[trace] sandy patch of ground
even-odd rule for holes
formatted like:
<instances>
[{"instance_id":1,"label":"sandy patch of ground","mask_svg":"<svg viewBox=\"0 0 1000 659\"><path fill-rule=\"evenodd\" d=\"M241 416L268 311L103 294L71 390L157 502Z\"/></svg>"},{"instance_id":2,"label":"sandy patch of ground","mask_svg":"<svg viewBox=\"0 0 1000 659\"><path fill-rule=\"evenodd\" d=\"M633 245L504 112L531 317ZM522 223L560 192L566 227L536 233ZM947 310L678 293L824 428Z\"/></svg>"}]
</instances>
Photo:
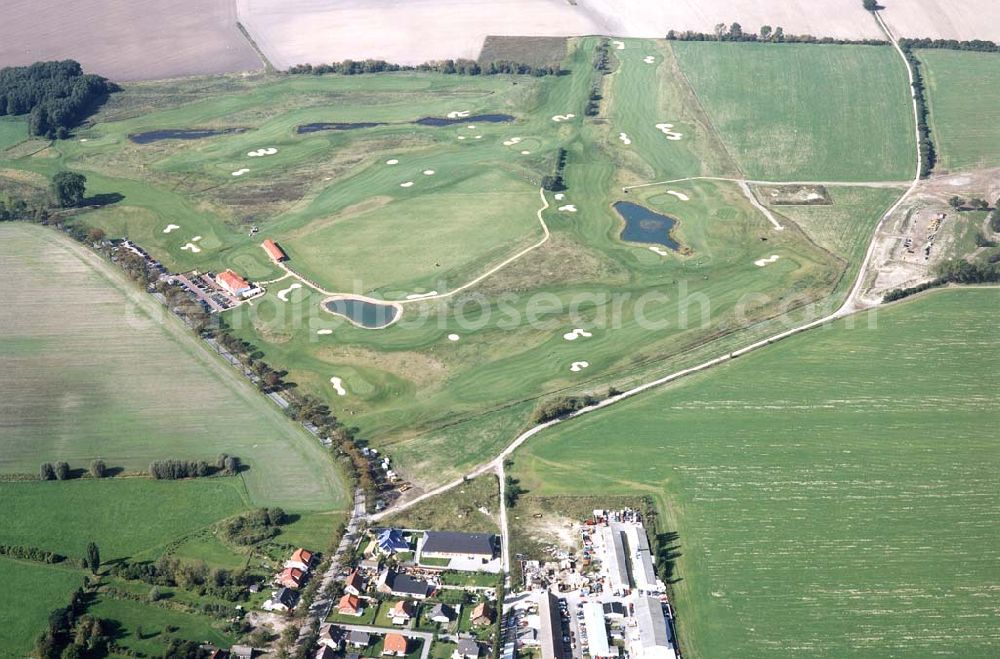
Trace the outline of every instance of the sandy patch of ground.
<instances>
[{"instance_id":1,"label":"sandy patch of ground","mask_svg":"<svg viewBox=\"0 0 1000 659\"><path fill-rule=\"evenodd\" d=\"M414 181L407 181L400 184L400 187L407 188L408 188L414 185Z\"/></svg>"},{"instance_id":2,"label":"sandy patch of ground","mask_svg":"<svg viewBox=\"0 0 1000 659\"><path fill-rule=\"evenodd\" d=\"M447 336L448 340L454 342L456 342L460 340L460 335L452 333Z\"/></svg>"},{"instance_id":3,"label":"sandy patch of ground","mask_svg":"<svg viewBox=\"0 0 1000 659\"><path fill-rule=\"evenodd\" d=\"M771 255L770 257L762 258L754 261L754 264L759 267L763 267L769 264L777 261L781 257L778 255Z\"/></svg>"},{"instance_id":4,"label":"sandy patch of ground","mask_svg":"<svg viewBox=\"0 0 1000 659\"><path fill-rule=\"evenodd\" d=\"M585 361L576 361L571 364L570 369L573 372L578 372L589 367L589 362Z\"/></svg>"},{"instance_id":5,"label":"sandy patch of ground","mask_svg":"<svg viewBox=\"0 0 1000 659\"><path fill-rule=\"evenodd\" d=\"M188 242L180 248L182 249L180 250L189 251L193 253L198 253L202 251L200 247L199 247L192 242Z\"/></svg>"},{"instance_id":6,"label":"sandy patch of ground","mask_svg":"<svg viewBox=\"0 0 1000 659\"><path fill-rule=\"evenodd\" d=\"M519 153L522 155L530 155L531 151L527 150L523 150Z\"/></svg>"},{"instance_id":7,"label":"sandy patch of ground","mask_svg":"<svg viewBox=\"0 0 1000 659\"><path fill-rule=\"evenodd\" d=\"M667 194L674 196L682 201L688 201L690 200L689 196L684 193L671 190L667 190Z\"/></svg>"},{"instance_id":8,"label":"sandy patch of ground","mask_svg":"<svg viewBox=\"0 0 1000 659\"><path fill-rule=\"evenodd\" d=\"M649 250L661 256L669 256L669 252L658 246L654 245L649 246Z\"/></svg>"},{"instance_id":9,"label":"sandy patch of ground","mask_svg":"<svg viewBox=\"0 0 1000 659\"><path fill-rule=\"evenodd\" d=\"M399 163L399 159L388 159L385 164L390 165L395 165Z\"/></svg>"},{"instance_id":10,"label":"sandy patch of ground","mask_svg":"<svg viewBox=\"0 0 1000 659\"><path fill-rule=\"evenodd\" d=\"M333 330L331 329L325 328L327 329L321 329L317 330L317 334L320 335L329 335L333 334Z\"/></svg>"},{"instance_id":11,"label":"sandy patch of ground","mask_svg":"<svg viewBox=\"0 0 1000 659\"><path fill-rule=\"evenodd\" d=\"M277 298L286 303L288 300L288 295L295 290L302 288L302 284L297 282L296 282L289 285L289 287L282 290L277 293Z\"/></svg>"},{"instance_id":12,"label":"sandy patch of ground","mask_svg":"<svg viewBox=\"0 0 1000 659\"><path fill-rule=\"evenodd\" d=\"M624 50L625 46L624 42L616 40L615 39L612 43L618 51L619 50Z\"/></svg>"},{"instance_id":13,"label":"sandy patch of ground","mask_svg":"<svg viewBox=\"0 0 1000 659\"><path fill-rule=\"evenodd\" d=\"M655 61L655 57L650 55L643 58L643 62L649 64L654 64L656 60Z\"/></svg>"},{"instance_id":14,"label":"sandy patch of ground","mask_svg":"<svg viewBox=\"0 0 1000 659\"><path fill-rule=\"evenodd\" d=\"M251 151L246 154L249 157L260 157L277 154L278 149L273 147L264 147L266 148L261 148Z\"/></svg>"},{"instance_id":15,"label":"sandy patch of ground","mask_svg":"<svg viewBox=\"0 0 1000 659\"><path fill-rule=\"evenodd\" d=\"M587 338L592 337L592 333L589 332L581 328L576 328L569 332L564 334L563 338L568 341L573 341L581 337Z\"/></svg>"},{"instance_id":16,"label":"sandy patch of ground","mask_svg":"<svg viewBox=\"0 0 1000 659\"><path fill-rule=\"evenodd\" d=\"M347 392L344 386L341 378L334 376L330 378L330 382L336 392L340 396L346 396Z\"/></svg>"},{"instance_id":17,"label":"sandy patch of ground","mask_svg":"<svg viewBox=\"0 0 1000 659\"><path fill-rule=\"evenodd\" d=\"M556 115L552 116L552 121L559 123L561 122L568 121L576 117L573 113L568 113L570 114Z\"/></svg>"},{"instance_id":18,"label":"sandy patch of ground","mask_svg":"<svg viewBox=\"0 0 1000 659\"><path fill-rule=\"evenodd\" d=\"M520 143L523 138L519 137L513 137L501 142L505 146L512 146Z\"/></svg>"},{"instance_id":19,"label":"sandy patch of ground","mask_svg":"<svg viewBox=\"0 0 1000 659\"><path fill-rule=\"evenodd\" d=\"M175 230L180 228L180 226L175 224L170 223L172 224L168 224L163 230L162 233L167 234L168 234Z\"/></svg>"},{"instance_id":20,"label":"sandy patch of ground","mask_svg":"<svg viewBox=\"0 0 1000 659\"><path fill-rule=\"evenodd\" d=\"M565 193L557 193L553 196L556 201L560 201L564 199L565 199Z\"/></svg>"},{"instance_id":21,"label":"sandy patch of ground","mask_svg":"<svg viewBox=\"0 0 1000 659\"><path fill-rule=\"evenodd\" d=\"M433 170L427 169L429 170L424 170L422 173L427 176L431 176L435 174L435 170Z\"/></svg>"},{"instance_id":22,"label":"sandy patch of ground","mask_svg":"<svg viewBox=\"0 0 1000 659\"><path fill-rule=\"evenodd\" d=\"M465 118L470 116L470 111L449 111L446 116L450 119Z\"/></svg>"},{"instance_id":23,"label":"sandy patch of ground","mask_svg":"<svg viewBox=\"0 0 1000 659\"><path fill-rule=\"evenodd\" d=\"M674 128L674 124L668 123L659 123L654 126L659 130L670 140L676 141L682 139L683 134L672 130Z\"/></svg>"},{"instance_id":24,"label":"sandy patch of ground","mask_svg":"<svg viewBox=\"0 0 1000 659\"><path fill-rule=\"evenodd\" d=\"M415 300L437 295L439 293L435 290L426 293L414 294L410 294L406 296L406 299L411 300Z\"/></svg>"},{"instance_id":25,"label":"sandy patch of ground","mask_svg":"<svg viewBox=\"0 0 1000 659\"><path fill-rule=\"evenodd\" d=\"M461 140L465 140L466 138L466 137L461 135L456 139Z\"/></svg>"},{"instance_id":26,"label":"sandy patch of ground","mask_svg":"<svg viewBox=\"0 0 1000 659\"><path fill-rule=\"evenodd\" d=\"M558 207L558 210L564 212L577 212L577 207L573 204L569 204Z\"/></svg>"},{"instance_id":27,"label":"sandy patch of ground","mask_svg":"<svg viewBox=\"0 0 1000 659\"><path fill-rule=\"evenodd\" d=\"M241 176L246 173L250 171L248 168L241 168L231 173L232 176L237 177Z\"/></svg>"},{"instance_id":28,"label":"sandy patch of ground","mask_svg":"<svg viewBox=\"0 0 1000 659\"><path fill-rule=\"evenodd\" d=\"M625 132L620 132L619 135L619 139L622 143L626 145L630 145L631 144L631 140Z\"/></svg>"}]
</instances>

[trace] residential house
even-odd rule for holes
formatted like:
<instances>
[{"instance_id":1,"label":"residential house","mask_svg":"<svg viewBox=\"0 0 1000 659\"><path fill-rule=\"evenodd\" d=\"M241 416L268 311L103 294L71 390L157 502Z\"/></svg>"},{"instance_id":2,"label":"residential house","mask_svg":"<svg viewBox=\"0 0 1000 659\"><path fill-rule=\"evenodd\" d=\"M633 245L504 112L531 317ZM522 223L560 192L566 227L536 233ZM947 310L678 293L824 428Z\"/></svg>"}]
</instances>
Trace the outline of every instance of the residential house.
<instances>
[{"instance_id":1,"label":"residential house","mask_svg":"<svg viewBox=\"0 0 1000 659\"><path fill-rule=\"evenodd\" d=\"M496 554L496 538L495 534L479 533L468 533L428 531L424 537L421 549L421 558L449 559L454 558L480 558L486 560L492 560Z\"/></svg>"},{"instance_id":2,"label":"residential house","mask_svg":"<svg viewBox=\"0 0 1000 659\"><path fill-rule=\"evenodd\" d=\"M298 593L286 587L283 587L273 592L271 597L262 604L262 608L267 611L275 611L284 612L294 609L298 601Z\"/></svg>"},{"instance_id":3,"label":"residential house","mask_svg":"<svg viewBox=\"0 0 1000 659\"><path fill-rule=\"evenodd\" d=\"M345 594L339 601L337 607L337 611L339 615L360 617L364 613L364 608L358 596L350 594Z\"/></svg>"},{"instance_id":4,"label":"residential house","mask_svg":"<svg viewBox=\"0 0 1000 659\"><path fill-rule=\"evenodd\" d=\"M253 659L254 654L254 650L252 647L243 645L235 645L230 648L230 656L234 659Z\"/></svg>"},{"instance_id":5,"label":"residential house","mask_svg":"<svg viewBox=\"0 0 1000 659\"><path fill-rule=\"evenodd\" d=\"M335 651L339 651L342 648L344 633L342 629L328 623L324 623L320 628L318 639L318 643L323 646Z\"/></svg>"},{"instance_id":6,"label":"residential house","mask_svg":"<svg viewBox=\"0 0 1000 659\"><path fill-rule=\"evenodd\" d=\"M241 297L250 293L253 288L248 281L232 270L227 269L215 276L215 281L223 290L236 297Z\"/></svg>"},{"instance_id":7,"label":"residential house","mask_svg":"<svg viewBox=\"0 0 1000 659\"><path fill-rule=\"evenodd\" d=\"M453 659L477 659L480 654L480 646L474 639L462 638L457 641L457 646L452 655Z\"/></svg>"},{"instance_id":8,"label":"residential house","mask_svg":"<svg viewBox=\"0 0 1000 659\"><path fill-rule=\"evenodd\" d=\"M347 579L345 585L345 592L349 594L360 596L364 590L365 586L365 582L358 570L354 570Z\"/></svg>"},{"instance_id":9,"label":"residential house","mask_svg":"<svg viewBox=\"0 0 1000 659\"><path fill-rule=\"evenodd\" d=\"M382 593L417 599L425 599L433 590L431 584L414 578L387 567L380 576L377 585L377 590Z\"/></svg>"},{"instance_id":10,"label":"residential house","mask_svg":"<svg viewBox=\"0 0 1000 659\"><path fill-rule=\"evenodd\" d=\"M291 568L286 568L275 577L275 582L287 588L299 588L302 584L305 574L300 568L289 567Z\"/></svg>"},{"instance_id":11,"label":"residential house","mask_svg":"<svg viewBox=\"0 0 1000 659\"><path fill-rule=\"evenodd\" d=\"M366 648L370 643L370 635L368 632L356 630L353 630L348 633L347 642L350 646L357 648Z\"/></svg>"},{"instance_id":12,"label":"residential house","mask_svg":"<svg viewBox=\"0 0 1000 659\"><path fill-rule=\"evenodd\" d=\"M475 626L486 626L492 624L494 620L494 612L489 603L484 601L477 605L473 610L470 617L471 622Z\"/></svg>"},{"instance_id":13,"label":"residential house","mask_svg":"<svg viewBox=\"0 0 1000 659\"><path fill-rule=\"evenodd\" d=\"M415 615L415 608L411 602L404 600L396 602L396 603L386 614L392 621L396 625L406 625Z\"/></svg>"},{"instance_id":14,"label":"residential house","mask_svg":"<svg viewBox=\"0 0 1000 659\"><path fill-rule=\"evenodd\" d=\"M285 568L296 568L304 572L308 572L311 568L314 560L314 554L306 549L298 548L293 553L291 559L285 562Z\"/></svg>"},{"instance_id":15,"label":"residential house","mask_svg":"<svg viewBox=\"0 0 1000 659\"><path fill-rule=\"evenodd\" d=\"M409 543L404 539L402 531L398 529L387 528L381 530L377 533L376 540L378 548L381 552L390 555L400 552L410 551Z\"/></svg>"},{"instance_id":16,"label":"residential house","mask_svg":"<svg viewBox=\"0 0 1000 659\"><path fill-rule=\"evenodd\" d=\"M406 655L408 645L406 637L400 634L394 633L388 633L385 637L383 647L382 654L402 657Z\"/></svg>"},{"instance_id":17,"label":"residential house","mask_svg":"<svg viewBox=\"0 0 1000 659\"><path fill-rule=\"evenodd\" d=\"M314 659L335 659L339 656L336 651L325 645L321 645L314 655Z\"/></svg>"},{"instance_id":18,"label":"residential house","mask_svg":"<svg viewBox=\"0 0 1000 659\"><path fill-rule=\"evenodd\" d=\"M453 609L447 605L442 603L436 603L429 614L429 619L433 622L441 624L446 624L455 619L455 613Z\"/></svg>"}]
</instances>

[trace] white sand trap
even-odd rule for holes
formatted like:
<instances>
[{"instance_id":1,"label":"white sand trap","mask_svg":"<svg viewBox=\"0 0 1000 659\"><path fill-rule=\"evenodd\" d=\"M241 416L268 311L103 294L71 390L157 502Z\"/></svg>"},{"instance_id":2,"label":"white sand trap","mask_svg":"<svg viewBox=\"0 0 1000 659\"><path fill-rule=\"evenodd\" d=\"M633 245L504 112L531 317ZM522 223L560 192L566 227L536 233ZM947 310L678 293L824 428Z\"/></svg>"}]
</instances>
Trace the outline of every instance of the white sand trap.
<instances>
[{"instance_id":1,"label":"white sand trap","mask_svg":"<svg viewBox=\"0 0 1000 659\"><path fill-rule=\"evenodd\" d=\"M247 153L247 157L260 157L264 156L273 155L278 152L277 148L271 147L261 148Z\"/></svg>"},{"instance_id":2,"label":"white sand trap","mask_svg":"<svg viewBox=\"0 0 1000 659\"><path fill-rule=\"evenodd\" d=\"M778 255L771 255L770 257L766 258L759 259L754 261L754 264L759 267L763 267L778 260L781 257Z\"/></svg>"},{"instance_id":3,"label":"white sand trap","mask_svg":"<svg viewBox=\"0 0 1000 659\"><path fill-rule=\"evenodd\" d=\"M438 295L438 292L435 290L426 293L416 294L410 294L405 297L409 300L414 300L421 299L427 297Z\"/></svg>"},{"instance_id":4,"label":"white sand trap","mask_svg":"<svg viewBox=\"0 0 1000 659\"><path fill-rule=\"evenodd\" d=\"M448 340L454 342L456 342L460 340L460 336L457 334L452 333L447 336Z\"/></svg>"},{"instance_id":5,"label":"white sand trap","mask_svg":"<svg viewBox=\"0 0 1000 659\"><path fill-rule=\"evenodd\" d=\"M810 192L806 197L807 200L814 201L823 199L823 195L814 192Z\"/></svg>"},{"instance_id":6,"label":"white sand trap","mask_svg":"<svg viewBox=\"0 0 1000 659\"><path fill-rule=\"evenodd\" d=\"M470 111L452 111L447 113L446 117L450 119L465 118L470 115Z\"/></svg>"},{"instance_id":7,"label":"white sand trap","mask_svg":"<svg viewBox=\"0 0 1000 659\"><path fill-rule=\"evenodd\" d=\"M585 361L579 361L571 363L570 370L573 372L578 372L588 367L589 367L589 362Z\"/></svg>"},{"instance_id":8,"label":"white sand trap","mask_svg":"<svg viewBox=\"0 0 1000 659\"><path fill-rule=\"evenodd\" d=\"M169 224L164 228L162 232L166 234L168 234L175 230L180 228L180 226L175 224Z\"/></svg>"},{"instance_id":9,"label":"white sand trap","mask_svg":"<svg viewBox=\"0 0 1000 659\"><path fill-rule=\"evenodd\" d=\"M191 240L191 242L197 242L202 240L202 236L199 235L195 235Z\"/></svg>"},{"instance_id":10,"label":"white sand trap","mask_svg":"<svg viewBox=\"0 0 1000 659\"><path fill-rule=\"evenodd\" d=\"M400 187L407 188L408 188L414 185L413 181L407 181L400 184Z\"/></svg>"},{"instance_id":11,"label":"white sand trap","mask_svg":"<svg viewBox=\"0 0 1000 659\"><path fill-rule=\"evenodd\" d=\"M435 174L435 170L427 169L429 170L425 170L422 172L424 175L431 176Z\"/></svg>"},{"instance_id":12,"label":"white sand trap","mask_svg":"<svg viewBox=\"0 0 1000 659\"><path fill-rule=\"evenodd\" d=\"M670 123L659 123L654 126L661 131L665 136L666 134L667 139L676 141L682 139L682 133L679 133L672 130L674 125Z\"/></svg>"},{"instance_id":13,"label":"white sand trap","mask_svg":"<svg viewBox=\"0 0 1000 659\"><path fill-rule=\"evenodd\" d=\"M625 42L615 40L611 42L615 47L618 50L624 50L625 48Z\"/></svg>"},{"instance_id":14,"label":"white sand trap","mask_svg":"<svg viewBox=\"0 0 1000 659\"><path fill-rule=\"evenodd\" d=\"M470 130L475 130L475 125L467 125L466 128Z\"/></svg>"},{"instance_id":15,"label":"white sand trap","mask_svg":"<svg viewBox=\"0 0 1000 659\"><path fill-rule=\"evenodd\" d=\"M459 135L457 139L461 140L465 140L466 138L466 136Z\"/></svg>"},{"instance_id":16,"label":"white sand trap","mask_svg":"<svg viewBox=\"0 0 1000 659\"><path fill-rule=\"evenodd\" d=\"M643 58L643 62L649 64L651 64L655 63L655 57L650 55Z\"/></svg>"},{"instance_id":17,"label":"white sand trap","mask_svg":"<svg viewBox=\"0 0 1000 659\"><path fill-rule=\"evenodd\" d=\"M519 153L522 155L530 155L531 153L531 151L527 150L523 150Z\"/></svg>"},{"instance_id":18,"label":"white sand trap","mask_svg":"<svg viewBox=\"0 0 1000 659\"><path fill-rule=\"evenodd\" d=\"M565 199L565 194L563 193L557 193L554 195L554 199L558 201Z\"/></svg>"},{"instance_id":19,"label":"white sand trap","mask_svg":"<svg viewBox=\"0 0 1000 659\"><path fill-rule=\"evenodd\" d=\"M385 164L390 165L395 165L399 163L399 159L389 159L385 161Z\"/></svg>"},{"instance_id":20,"label":"white sand trap","mask_svg":"<svg viewBox=\"0 0 1000 659\"><path fill-rule=\"evenodd\" d=\"M302 287L300 283L296 282L289 285L289 287L278 292L277 296L281 301L286 302L288 301L288 295L293 291Z\"/></svg>"},{"instance_id":21,"label":"white sand trap","mask_svg":"<svg viewBox=\"0 0 1000 659\"><path fill-rule=\"evenodd\" d=\"M505 146L512 146L517 144L521 142L523 138L519 137L512 137L502 143Z\"/></svg>"},{"instance_id":22,"label":"white sand trap","mask_svg":"<svg viewBox=\"0 0 1000 659\"><path fill-rule=\"evenodd\" d=\"M577 212L576 206L572 204L569 204L558 207L558 211L569 212Z\"/></svg>"},{"instance_id":23,"label":"white sand trap","mask_svg":"<svg viewBox=\"0 0 1000 659\"><path fill-rule=\"evenodd\" d=\"M333 333L333 329L321 329L317 331L318 336L319 335L329 335Z\"/></svg>"},{"instance_id":24,"label":"white sand trap","mask_svg":"<svg viewBox=\"0 0 1000 659\"><path fill-rule=\"evenodd\" d=\"M552 121L557 122L561 122L571 120L576 116L573 114L565 114L563 115L555 115L552 117Z\"/></svg>"},{"instance_id":25,"label":"white sand trap","mask_svg":"<svg viewBox=\"0 0 1000 659\"><path fill-rule=\"evenodd\" d=\"M674 196L680 200L685 202L690 200L690 197L684 193L671 190L667 190L667 194Z\"/></svg>"},{"instance_id":26,"label":"white sand trap","mask_svg":"<svg viewBox=\"0 0 1000 659\"><path fill-rule=\"evenodd\" d=\"M631 140L625 132L620 132L619 134L619 138L622 143L626 145L630 145L631 144Z\"/></svg>"},{"instance_id":27,"label":"white sand trap","mask_svg":"<svg viewBox=\"0 0 1000 659\"><path fill-rule=\"evenodd\" d=\"M581 328L576 328L570 332L564 334L563 338L568 341L573 341L581 337L587 338L592 337L592 333L588 332Z\"/></svg>"},{"instance_id":28,"label":"white sand trap","mask_svg":"<svg viewBox=\"0 0 1000 659\"><path fill-rule=\"evenodd\" d=\"M79 141L82 143L88 142L88 138L81 138Z\"/></svg>"},{"instance_id":29,"label":"white sand trap","mask_svg":"<svg viewBox=\"0 0 1000 659\"><path fill-rule=\"evenodd\" d=\"M652 251L657 254L661 256L668 256L669 252L658 246L649 246L650 251Z\"/></svg>"},{"instance_id":30,"label":"white sand trap","mask_svg":"<svg viewBox=\"0 0 1000 659\"><path fill-rule=\"evenodd\" d=\"M242 168L232 172L231 175L235 177L241 176L250 171L249 168Z\"/></svg>"},{"instance_id":31,"label":"white sand trap","mask_svg":"<svg viewBox=\"0 0 1000 659\"><path fill-rule=\"evenodd\" d=\"M481 135L477 135L473 138L476 139L482 139L483 136Z\"/></svg>"},{"instance_id":32,"label":"white sand trap","mask_svg":"<svg viewBox=\"0 0 1000 659\"><path fill-rule=\"evenodd\" d=\"M191 242L188 242L180 248L185 251L189 251L193 253L198 253L202 250L198 246Z\"/></svg>"},{"instance_id":33,"label":"white sand trap","mask_svg":"<svg viewBox=\"0 0 1000 659\"><path fill-rule=\"evenodd\" d=\"M330 381L333 387L339 396L346 396L347 392L343 385L341 378L335 376L330 378Z\"/></svg>"}]
</instances>

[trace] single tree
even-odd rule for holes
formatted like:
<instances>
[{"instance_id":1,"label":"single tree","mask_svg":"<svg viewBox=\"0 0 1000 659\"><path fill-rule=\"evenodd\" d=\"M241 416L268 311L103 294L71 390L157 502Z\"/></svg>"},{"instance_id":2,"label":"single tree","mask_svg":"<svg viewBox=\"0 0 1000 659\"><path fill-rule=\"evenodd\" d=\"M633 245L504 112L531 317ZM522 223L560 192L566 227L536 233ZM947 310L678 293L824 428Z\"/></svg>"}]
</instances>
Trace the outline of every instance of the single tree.
<instances>
[{"instance_id":1,"label":"single tree","mask_svg":"<svg viewBox=\"0 0 1000 659\"><path fill-rule=\"evenodd\" d=\"M52 182L52 186L59 206L65 208L80 206L84 198L85 192L86 178L81 174L72 172L62 171L55 175Z\"/></svg>"},{"instance_id":2,"label":"single tree","mask_svg":"<svg viewBox=\"0 0 1000 659\"><path fill-rule=\"evenodd\" d=\"M767 41L771 36L773 32L773 28L769 25L762 25L759 31L759 36L762 41Z\"/></svg>"},{"instance_id":3,"label":"single tree","mask_svg":"<svg viewBox=\"0 0 1000 659\"><path fill-rule=\"evenodd\" d=\"M729 35L731 39L735 40L739 40L743 37L743 33L741 24L737 22L733 22L730 27L729 31Z\"/></svg>"},{"instance_id":4,"label":"single tree","mask_svg":"<svg viewBox=\"0 0 1000 659\"><path fill-rule=\"evenodd\" d=\"M105 462L101 459L96 459L91 462L90 468L90 472L93 477L97 479L104 478L106 471L106 466Z\"/></svg>"},{"instance_id":5,"label":"single tree","mask_svg":"<svg viewBox=\"0 0 1000 659\"><path fill-rule=\"evenodd\" d=\"M964 204L964 200L960 197L956 195L951 197L948 202L950 206L956 210L960 210Z\"/></svg>"},{"instance_id":6,"label":"single tree","mask_svg":"<svg viewBox=\"0 0 1000 659\"><path fill-rule=\"evenodd\" d=\"M96 574L100 565L100 555L98 546L94 542L90 542L87 546L86 553L87 562L92 574Z\"/></svg>"},{"instance_id":7,"label":"single tree","mask_svg":"<svg viewBox=\"0 0 1000 659\"><path fill-rule=\"evenodd\" d=\"M52 464L47 462L41 464L40 469L40 478L43 480L54 480L56 477L55 470Z\"/></svg>"},{"instance_id":8,"label":"single tree","mask_svg":"<svg viewBox=\"0 0 1000 659\"><path fill-rule=\"evenodd\" d=\"M714 30L717 40L721 41L726 32L726 27L724 23L719 23L715 25Z\"/></svg>"},{"instance_id":9,"label":"single tree","mask_svg":"<svg viewBox=\"0 0 1000 659\"><path fill-rule=\"evenodd\" d=\"M67 480L70 475L70 469L68 463L61 461L56 463L55 468L55 475L58 480Z\"/></svg>"},{"instance_id":10,"label":"single tree","mask_svg":"<svg viewBox=\"0 0 1000 659\"><path fill-rule=\"evenodd\" d=\"M88 242L93 243L99 243L103 241L106 236L105 231L97 227L94 227L89 230L87 234L87 238Z\"/></svg>"},{"instance_id":11,"label":"single tree","mask_svg":"<svg viewBox=\"0 0 1000 659\"><path fill-rule=\"evenodd\" d=\"M874 12L883 8L883 7L878 4L877 0L862 0L862 2L864 9L870 12Z\"/></svg>"}]
</instances>

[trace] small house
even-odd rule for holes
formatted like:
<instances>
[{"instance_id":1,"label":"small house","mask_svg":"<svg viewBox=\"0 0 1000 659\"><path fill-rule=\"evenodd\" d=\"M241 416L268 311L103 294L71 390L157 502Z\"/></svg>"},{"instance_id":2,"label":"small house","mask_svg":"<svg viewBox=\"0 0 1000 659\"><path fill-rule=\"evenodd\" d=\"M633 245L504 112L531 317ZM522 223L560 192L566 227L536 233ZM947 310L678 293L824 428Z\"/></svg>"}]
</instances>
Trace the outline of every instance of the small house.
<instances>
[{"instance_id":1,"label":"small house","mask_svg":"<svg viewBox=\"0 0 1000 659\"><path fill-rule=\"evenodd\" d=\"M280 585L287 588L299 588L302 584L304 573L300 568L289 567L291 568L286 568L275 577L275 582Z\"/></svg>"},{"instance_id":2,"label":"small house","mask_svg":"<svg viewBox=\"0 0 1000 659\"><path fill-rule=\"evenodd\" d=\"M477 605L473 610L470 617L471 622L475 626L487 626L493 623L494 619L494 612L489 603L484 601Z\"/></svg>"},{"instance_id":3,"label":"small house","mask_svg":"<svg viewBox=\"0 0 1000 659\"><path fill-rule=\"evenodd\" d=\"M261 246L274 263L279 263L288 259L287 255L281 247L271 239L265 239Z\"/></svg>"},{"instance_id":4,"label":"small house","mask_svg":"<svg viewBox=\"0 0 1000 659\"><path fill-rule=\"evenodd\" d=\"M319 634L317 640L320 645L328 648L334 651L339 651L343 643L344 632L341 628L334 626L328 623L324 623L320 628Z\"/></svg>"},{"instance_id":5,"label":"small house","mask_svg":"<svg viewBox=\"0 0 1000 659\"><path fill-rule=\"evenodd\" d=\"M262 604L262 608L267 611L274 611L285 612L293 609L298 601L298 594L293 590L286 587L282 587L273 593L271 597Z\"/></svg>"},{"instance_id":6,"label":"small house","mask_svg":"<svg viewBox=\"0 0 1000 659\"><path fill-rule=\"evenodd\" d=\"M480 645L473 639L462 638L458 640L456 649L453 652L453 659L478 659L480 652Z\"/></svg>"},{"instance_id":7,"label":"small house","mask_svg":"<svg viewBox=\"0 0 1000 659\"><path fill-rule=\"evenodd\" d=\"M325 645L321 645L314 655L314 659L336 659L338 655L336 651L329 647Z\"/></svg>"},{"instance_id":8,"label":"small house","mask_svg":"<svg viewBox=\"0 0 1000 659\"><path fill-rule=\"evenodd\" d=\"M405 625L414 617L415 613L414 606L409 601L402 600L397 602L391 609L387 611L387 617L392 619L393 624L398 625Z\"/></svg>"},{"instance_id":9,"label":"small house","mask_svg":"<svg viewBox=\"0 0 1000 659\"><path fill-rule=\"evenodd\" d=\"M384 655L388 655L402 657L406 655L408 645L406 637L400 634L394 633L390 633L385 636L382 653Z\"/></svg>"},{"instance_id":10,"label":"small house","mask_svg":"<svg viewBox=\"0 0 1000 659\"><path fill-rule=\"evenodd\" d=\"M354 648L366 648L370 643L370 635L368 632L356 630L353 630L349 632L347 639L347 643Z\"/></svg>"},{"instance_id":11,"label":"small house","mask_svg":"<svg viewBox=\"0 0 1000 659\"><path fill-rule=\"evenodd\" d=\"M364 609L358 596L350 594L345 594L339 601L337 607L338 614L346 616L353 616L358 617L363 614Z\"/></svg>"},{"instance_id":12,"label":"small house","mask_svg":"<svg viewBox=\"0 0 1000 659\"><path fill-rule=\"evenodd\" d=\"M429 619L433 622L440 624L449 624L455 617L455 613L448 605L441 603L436 603L429 614Z\"/></svg>"},{"instance_id":13,"label":"small house","mask_svg":"<svg viewBox=\"0 0 1000 659\"><path fill-rule=\"evenodd\" d=\"M417 599L425 599L433 590L432 586L428 583L387 567L380 576L377 585L377 590L382 593Z\"/></svg>"},{"instance_id":14,"label":"small house","mask_svg":"<svg viewBox=\"0 0 1000 659\"><path fill-rule=\"evenodd\" d=\"M402 531L398 529L387 528L379 531L376 537L378 548L381 552L390 555L400 552L410 551L409 543L404 539Z\"/></svg>"},{"instance_id":15,"label":"small house","mask_svg":"<svg viewBox=\"0 0 1000 659\"><path fill-rule=\"evenodd\" d=\"M347 579L345 585L345 591L349 594L360 596L364 590L365 586L365 582L358 570L354 570Z\"/></svg>"},{"instance_id":16,"label":"small house","mask_svg":"<svg viewBox=\"0 0 1000 659\"><path fill-rule=\"evenodd\" d=\"M311 569L314 559L314 554L306 549L298 548L293 553L291 559L285 562L285 568L295 568L307 573Z\"/></svg>"},{"instance_id":17,"label":"small house","mask_svg":"<svg viewBox=\"0 0 1000 659\"><path fill-rule=\"evenodd\" d=\"M241 297L251 293L252 287L249 282L232 270L228 269L215 276L215 281L220 287L231 295L237 297Z\"/></svg>"},{"instance_id":18,"label":"small house","mask_svg":"<svg viewBox=\"0 0 1000 659\"><path fill-rule=\"evenodd\" d=\"M230 649L230 656L234 659L253 659L254 654L254 650L252 647L243 645L233 645Z\"/></svg>"},{"instance_id":19,"label":"small house","mask_svg":"<svg viewBox=\"0 0 1000 659\"><path fill-rule=\"evenodd\" d=\"M421 550L422 557L440 559L449 559L456 558L492 560L496 553L496 536L492 534L428 531L425 535Z\"/></svg>"}]
</instances>

